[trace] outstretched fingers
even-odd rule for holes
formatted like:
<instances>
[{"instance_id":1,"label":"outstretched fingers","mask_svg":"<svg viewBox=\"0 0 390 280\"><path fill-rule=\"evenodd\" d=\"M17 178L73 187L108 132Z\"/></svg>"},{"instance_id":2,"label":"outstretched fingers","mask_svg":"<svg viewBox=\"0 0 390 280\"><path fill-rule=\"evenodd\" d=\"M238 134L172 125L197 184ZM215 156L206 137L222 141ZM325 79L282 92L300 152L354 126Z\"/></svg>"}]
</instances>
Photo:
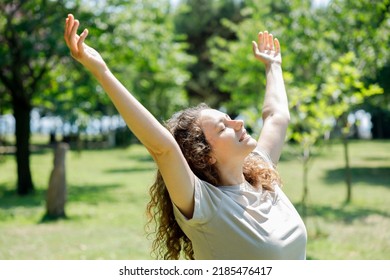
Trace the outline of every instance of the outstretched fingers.
<instances>
[{"instance_id":1,"label":"outstretched fingers","mask_svg":"<svg viewBox=\"0 0 390 280\"><path fill-rule=\"evenodd\" d=\"M280 44L277 38L274 38L273 34L269 33L267 32L269 31L265 31L263 32L259 32L258 35L258 41L257 46L258 44L258 50L262 52L267 50L274 51L277 53L281 52L280 51Z\"/></svg>"},{"instance_id":2,"label":"outstretched fingers","mask_svg":"<svg viewBox=\"0 0 390 280\"><path fill-rule=\"evenodd\" d=\"M268 34L268 49L270 50L274 50L274 49L273 35L272 34Z\"/></svg>"},{"instance_id":3,"label":"outstretched fingers","mask_svg":"<svg viewBox=\"0 0 390 280\"><path fill-rule=\"evenodd\" d=\"M76 34L80 24L78 20L74 18L75 17L71 14L70 13L66 19L64 36L67 44L73 57L77 58L83 55L84 53L84 48L83 44L88 34L88 30L86 28L80 35Z\"/></svg>"},{"instance_id":4,"label":"outstretched fingers","mask_svg":"<svg viewBox=\"0 0 390 280\"><path fill-rule=\"evenodd\" d=\"M66 20L65 31L65 38L67 42L71 42L72 40L72 31L73 31L76 24L78 24L78 21L75 20L73 16L73 15L70 14ZM77 26L76 29L74 32L74 35L77 30Z\"/></svg>"},{"instance_id":5,"label":"outstretched fingers","mask_svg":"<svg viewBox=\"0 0 390 280\"><path fill-rule=\"evenodd\" d=\"M69 41L74 43L76 38L77 38L77 31L79 26L79 22L78 20L74 20L73 22L73 26L71 26L69 35Z\"/></svg>"},{"instance_id":6,"label":"outstretched fingers","mask_svg":"<svg viewBox=\"0 0 390 280\"><path fill-rule=\"evenodd\" d=\"M278 55L280 52L280 44L278 39L276 38L274 39L275 47L275 55Z\"/></svg>"},{"instance_id":7,"label":"outstretched fingers","mask_svg":"<svg viewBox=\"0 0 390 280\"><path fill-rule=\"evenodd\" d=\"M265 48L265 44L264 37L266 36L264 36L263 32L259 32L258 35L258 50L262 52L263 52Z\"/></svg>"},{"instance_id":8,"label":"outstretched fingers","mask_svg":"<svg viewBox=\"0 0 390 280\"><path fill-rule=\"evenodd\" d=\"M83 44L85 40L85 39L88 35L88 29L83 29L85 30L81 33L77 43L77 47L80 55L83 55L84 53L84 48Z\"/></svg>"},{"instance_id":9,"label":"outstretched fingers","mask_svg":"<svg viewBox=\"0 0 390 280\"><path fill-rule=\"evenodd\" d=\"M261 52L268 51L272 51L276 49L276 44L274 40L273 34L269 33L267 32L269 31L265 31L263 32L259 32L258 35L258 43L257 41L258 50Z\"/></svg>"},{"instance_id":10,"label":"outstretched fingers","mask_svg":"<svg viewBox=\"0 0 390 280\"><path fill-rule=\"evenodd\" d=\"M66 42L67 43L68 43L69 31L69 27L71 24L71 20L69 15L66 19L64 34L64 38Z\"/></svg>"}]
</instances>

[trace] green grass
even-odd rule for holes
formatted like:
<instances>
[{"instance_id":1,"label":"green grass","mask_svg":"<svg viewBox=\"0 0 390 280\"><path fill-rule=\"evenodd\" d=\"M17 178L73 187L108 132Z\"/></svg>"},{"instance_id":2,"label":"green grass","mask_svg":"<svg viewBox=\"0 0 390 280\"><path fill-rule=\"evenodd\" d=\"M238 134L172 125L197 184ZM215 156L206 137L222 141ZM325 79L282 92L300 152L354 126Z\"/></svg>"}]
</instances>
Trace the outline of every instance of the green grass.
<instances>
[{"instance_id":1,"label":"green grass","mask_svg":"<svg viewBox=\"0 0 390 280\"><path fill-rule=\"evenodd\" d=\"M26 197L18 197L15 193L16 174L14 157L10 155L2 156L0 163L0 259L150 259L150 243L144 230L146 220L145 207L148 200L148 189L153 181L155 170L155 164L142 146L134 145L125 149L99 150L71 151L66 155L68 200L66 207L67 219L52 221L42 221L45 211L45 195L52 166L53 157L51 149L32 154L31 161L33 177L36 188L36 194ZM307 215L305 221L309 235L307 253L309 259L390 259L390 141L356 141L351 143L350 149L353 178L353 202L348 205L344 204L346 189L343 179L343 151L340 143L325 147L320 155L313 160L309 176L310 188ZM286 146L285 152L278 168L284 183L284 190L299 210L302 193L302 167L291 146Z\"/></svg>"},{"instance_id":2,"label":"green grass","mask_svg":"<svg viewBox=\"0 0 390 280\"><path fill-rule=\"evenodd\" d=\"M146 221L145 206L148 200L148 186L152 183L155 169L155 165L142 146L132 146L132 148L98 151L69 152L66 159L68 200L66 207L67 219L55 221L43 221L45 210L45 192L47 187L52 166L53 155L50 151L33 155L31 164L33 177L37 190L33 196L19 198L14 192L15 178L15 165L13 157L7 157L0 167L0 259L150 259L150 243L146 237L144 227Z\"/></svg>"}]
</instances>

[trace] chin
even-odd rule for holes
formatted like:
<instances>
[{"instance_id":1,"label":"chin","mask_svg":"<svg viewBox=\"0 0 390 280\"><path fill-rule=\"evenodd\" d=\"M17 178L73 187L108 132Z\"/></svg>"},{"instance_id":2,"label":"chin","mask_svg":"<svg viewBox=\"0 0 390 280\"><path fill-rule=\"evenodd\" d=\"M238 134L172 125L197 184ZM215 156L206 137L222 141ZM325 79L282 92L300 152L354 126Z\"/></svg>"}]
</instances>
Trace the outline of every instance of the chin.
<instances>
[{"instance_id":1,"label":"chin","mask_svg":"<svg viewBox=\"0 0 390 280\"><path fill-rule=\"evenodd\" d=\"M257 145L257 141L253 138L251 137L248 142L248 145L253 146L255 148Z\"/></svg>"},{"instance_id":2,"label":"chin","mask_svg":"<svg viewBox=\"0 0 390 280\"><path fill-rule=\"evenodd\" d=\"M257 146L257 141L255 139L251 138L248 141L246 146L248 147L248 150L250 150L251 153Z\"/></svg>"}]
</instances>

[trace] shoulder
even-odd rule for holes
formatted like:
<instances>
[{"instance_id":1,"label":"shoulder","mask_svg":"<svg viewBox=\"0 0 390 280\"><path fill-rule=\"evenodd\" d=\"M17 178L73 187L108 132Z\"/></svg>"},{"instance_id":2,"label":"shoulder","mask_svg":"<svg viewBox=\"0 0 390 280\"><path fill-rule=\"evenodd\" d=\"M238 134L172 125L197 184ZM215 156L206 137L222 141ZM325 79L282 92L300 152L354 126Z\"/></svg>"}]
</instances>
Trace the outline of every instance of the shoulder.
<instances>
[{"instance_id":1,"label":"shoulder","mask_svg":"<svg viewBox=\"0 0 390 280\"><path fill-rule=\"evenodd\" d=\"M253 154L260 157L262 160L268 164L270 165L268 166L274 169L275 169L275 165L272 160L270 156L264 149L258 146L252 151L252 155Z\"/></svg>"},{"instance_id":2,"label":"shoulder","mask_svg":"<svg viewBox=\"0 0 390 280\"><path fill-rule=\"evenodd\" d=\"M207 182L202 180L195 176L194 189L194 210L193 215L191 219L187 219L179 209L174 205L175 213L176 218L184 222L197 223L205 223L211 219L218 210L219 207L222 200L225 195L219 188Z\"/></svg>"}]
</instances>

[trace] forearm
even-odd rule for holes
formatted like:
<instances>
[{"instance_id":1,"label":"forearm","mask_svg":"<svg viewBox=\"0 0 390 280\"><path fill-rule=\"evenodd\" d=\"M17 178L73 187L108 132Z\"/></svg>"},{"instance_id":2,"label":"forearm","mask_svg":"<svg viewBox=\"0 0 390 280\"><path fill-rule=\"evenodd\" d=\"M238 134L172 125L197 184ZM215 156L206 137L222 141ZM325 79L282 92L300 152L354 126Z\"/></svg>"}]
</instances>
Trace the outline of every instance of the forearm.
<instances>
[{"instance_id":1,"label":"forearm","mask_svg":"<svg viewBox=\"0 0 390 280\"><path fill-rule=\"evenodd\" d=\"M283 78L282 68L280 64L272 63L266 66L266 85L265 96L263 106L263 110L262 115L264 120L269 117L273 117L277 118L281 121L289 122L290 118L287 96Z\"/></svg>"},{"instance_id":2,"label":"forearm","mask_svg":"<svg viewBox=\"0 0 390 280\"><path fill-rule=\"evenodd\" d=\"M162 126L159 122L116 78L108 69L107 70L98 75L94 74L96 78L110 98L116 108L130 129L135 135L150 152L155 155L160 154L170 149L175 142L173 137L166 128Z\"/></svg>"}]
</instances>

